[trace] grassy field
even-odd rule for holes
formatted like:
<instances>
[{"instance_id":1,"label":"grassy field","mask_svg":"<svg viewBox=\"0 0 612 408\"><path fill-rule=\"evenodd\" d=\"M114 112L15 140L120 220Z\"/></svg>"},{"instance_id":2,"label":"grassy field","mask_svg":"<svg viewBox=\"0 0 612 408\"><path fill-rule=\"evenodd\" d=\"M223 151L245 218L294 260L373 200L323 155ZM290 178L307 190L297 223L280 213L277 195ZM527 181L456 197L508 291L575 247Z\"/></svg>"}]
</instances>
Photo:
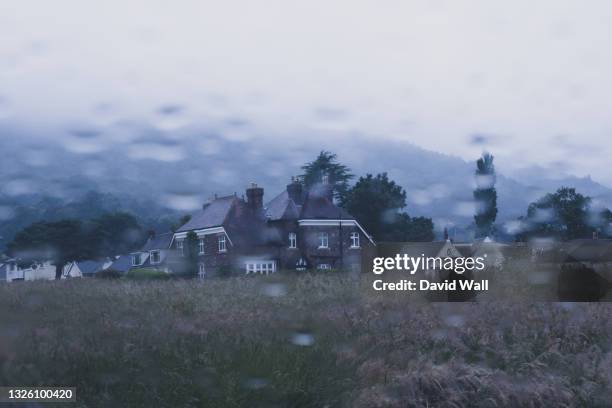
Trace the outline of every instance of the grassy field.
<instances>
[{"instance_id":1,"label":"grassy field","mask_svg":"<svg viewBox=\"0 0 612 408\"><path fill-rule=\"evenodd\" d=\"M609 407L612 403L612 304L499 303L435 304L409 302L400 296L376 296L342 274L198 281L139 281L86 279L55 282L26 282L0 285L0 385L61 385L77 387L78 406L97 407L335 407L520 407Z\"/></svg>"}]
</instances>

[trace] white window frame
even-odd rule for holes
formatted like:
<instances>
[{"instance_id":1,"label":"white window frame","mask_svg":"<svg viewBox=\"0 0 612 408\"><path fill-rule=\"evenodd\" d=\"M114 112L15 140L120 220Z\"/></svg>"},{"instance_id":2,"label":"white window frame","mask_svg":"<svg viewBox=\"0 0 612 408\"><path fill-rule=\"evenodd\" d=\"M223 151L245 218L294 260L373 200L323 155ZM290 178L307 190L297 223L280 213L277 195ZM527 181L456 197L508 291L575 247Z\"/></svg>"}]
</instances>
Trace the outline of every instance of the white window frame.
<instances>
[{"instance_id":1,"label":"white window frame","mask_svg":"<svg viewBox=\"0 0 612 408\"><path fill-rule=\"evenodd\" d=\"M140 253L135 253L137 254L132 254L132 266L138 266L142 265L142 257ZM138 258L138 264L136 261Z\"/></svg>"},{"instance_id":2,"label":"white window frame","mask_svg":"<svg viewBox=\"0 0 612 408\"><path fill-rule=\"evenodd\" d=\"M161 263L161 252L158 250L151 250L150 253L150 262L152 265ZM157 257L157 261L154 261L154 254L156 254L158 258Z\"/></svg>"},{"instance_id":3,"label":"white window frame","mask_svg":"<svg viewBox=\"0 0 612 408\"><path fill-rule=\"evenodd\" d=\"M184 240L177 240L176 246L178 251L179 251L180 256L184 256Z\"/></svg>"},{"instance_id":4,"label":"white window frame","mask_svg":"<svg viewBox=\"0 0 612 408\"><path fill-rule=\"evenodd\" d=\"M204 278L206 274L206 270L205 265L204 263L199 263L198 266L198 277L200 278Z\"/></svg>"},{"instance_id":5,"label":"white window frame","mask_svg":"<svg viewBox=\"0 0 612 408\"><path fill-rule=\"evenodd\" d=\"M225 235L219 235L218 238L218 252L221 253L227 252L227 248L226 239Z\"/></svg>"},{"instance_id":6,"label":"white window frame","mask_svg":"<svg viewBox=\"0 0 612 408\"><path fill-rule=\"evenodd\" d=\"M358 232L352 232L350 236L351 242L351 244L350 248L360 248L360 237Z\"/></svg>"},{"instance_id":7,"label":"white window frame","mask_svg":"<svg viewBox=\"0 0 612 408\"><path fill-rule=\"evenodd\" d=\"M318 237L319 245L318 243L318 248L321 249L325 249L329 248L329 234L326 232L319 232Z\"/></svg>"},{"instance_id":8,"label":"white window frame","mask_svg":"<svg viewBox=\"0 0 612 408\"><path fill-rule=\"evenodd\" d=\"M317 267L318 270L330 270L332 269L330 264L318 264Z\"/></svg>"},{"instance_id":9,"label":"white window frame","mask_svg":"<svg viewBox=\"0 0 612 408\"><path fill-rule=\"evenodd\" d=\"M289 248L293 249L297 248L297 234L294 232L290 232L289 235Z\"/></svg>"},{"instance_id":10,"label":"white window frame","mask_svg":"<svg viewBox=\"0 0 612 408\"><path fill-rule=\"evenodd\" d=\"M204 255L205 253L205 245L204 238L199 238L198 243L198 254L200 255Z\"/></svg>"},{"instance_id":11,"label":"white window frame","mask_svg":"<svg viewBox=\"0 0 612 408\"><path fill-rule=\"evenodd\" d=\"M250 261L245 262L245 274L263 274L267 275L271 273L276 273L276 261L270 260L256 260Z\"/></svg>"}]
</instances>

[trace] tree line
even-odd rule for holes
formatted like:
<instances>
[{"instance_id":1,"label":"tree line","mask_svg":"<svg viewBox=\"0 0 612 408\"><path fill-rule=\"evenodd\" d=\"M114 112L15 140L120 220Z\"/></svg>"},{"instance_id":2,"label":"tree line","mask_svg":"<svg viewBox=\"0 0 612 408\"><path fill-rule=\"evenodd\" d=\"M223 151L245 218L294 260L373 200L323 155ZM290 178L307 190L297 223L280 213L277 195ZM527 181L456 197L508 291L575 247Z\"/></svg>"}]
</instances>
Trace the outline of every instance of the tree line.
<instances>
[{"instance_id":1,"label":"tree line","mask_svg":"<svg viewBox=\"0 0 612 408\"><path fill-rule=\"evenodd\" d=\"M336 154L322 150L315 159L301 167L304 172L298 178L307 189L314 187L325 177L332 186L334 201L349 212L378 242L391 241L414 241L423 242L435 240L434 223L430 217L411 217L405 210L407 192L385 173L364 175L351 184L355 176L349 167L339 162ZM138 249L144 244L147 234L134 216L128 213L115 211L90 219L64 219L52 222L44 221L36 222L21 230L8 245L8 253L24 262L43 259L51 260L56 267L56 278L60 278L64 265L69 262L125 254ZM516 220L518 226L512 233L517 241L524 241L537 237L543 237L564 240L591 237L593 233L603 237L612 237L612 213L609 209L596 207L591 198L577 193L574 188L563 187L554 193L549 194L530 204L526 215ZM476 161L474 199L475 206L474 223L475 238L495 237L500 227L495 223L498 212L494 158L490 153L485 153ZM197 239L190 235L187 244L190 253L196 254ZM173 230L188 221L188 215L183 217L174 224Z\"/></svg>"}]
</instances>

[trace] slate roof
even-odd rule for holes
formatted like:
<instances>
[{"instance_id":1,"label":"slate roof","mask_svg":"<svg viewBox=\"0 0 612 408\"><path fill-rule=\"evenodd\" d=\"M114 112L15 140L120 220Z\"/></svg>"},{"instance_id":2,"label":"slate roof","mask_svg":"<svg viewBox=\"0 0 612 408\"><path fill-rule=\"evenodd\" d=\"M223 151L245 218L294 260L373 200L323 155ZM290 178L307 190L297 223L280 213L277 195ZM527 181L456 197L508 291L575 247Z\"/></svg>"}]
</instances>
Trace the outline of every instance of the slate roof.
<instances>
[{"instance_id":1,"label":"slate roof","mask_svg":"<svg viewBox=\"0 0 612 408\"><path fill-rule=\"evenodd\" d=\"M238 199L236 196L232 195L233 196L221 197L209 203L205 204L203 208L192 215L191 220L179 228L176 232L183 232L193 230L222 226L233 206Z\"/></svg>"},{"instance_id":2,"label":"slate roof","mask_svg":"<svg viewBox=\"0 0 612 408\"><path fill-rule=\"evenodd\" d=\"M268 219L273 220L294 219L298 218L301 211L301 205L297 205L289 196L288 192L285 190L277 196L275 198L265 205L265 214Z\"/></svg>"},{"instance_id":3,"label":"slate roof","mask_svg":"<svg viewBox=\"0 0 612 408\"><path fill-rule=\"evenodd\" d=\"M105 262L104 261L90 260L87 260L83 261L77 262L77 264L83 275L84 274L94 274L102 270L103 266Z\"/></svg>"},{"instance_id":4,"label":"slate roof","mask_svg":"<svg viewBox=\"0 0 612 408\"><path fill-rule=\"evenodd\" d=\"M303 195L303 205L297 205L289 196L288 192L285 190L277 196L266 205L266 216L271 220L298 219L338 219L353 220L354 218L347 211L333 203L329 198L320 195L308 193Z\"/></svg>"},{"instance_id":5,"label":"slate roof","mask_svg":"<svg viewBox=\"0 0 612 408\"><path fill-rule=\"evenodd\" d=\"M141 250L142 251L147 251L159 249L165 249L169 248L173 237L173 232L166 232L168 233L157 234L153 238L149 238Z\"/></svg>"},{"instance_id":6,"label":"slate roof","mask_svg":"<svg viewBox=\"0 0 612 408\"><path fill-rule=\"evenodd\" d=\"M109 269L124 273L128 271L132 266L132 259L131 255L121 255L110 265Z\"/></svg>"}]
</instances>

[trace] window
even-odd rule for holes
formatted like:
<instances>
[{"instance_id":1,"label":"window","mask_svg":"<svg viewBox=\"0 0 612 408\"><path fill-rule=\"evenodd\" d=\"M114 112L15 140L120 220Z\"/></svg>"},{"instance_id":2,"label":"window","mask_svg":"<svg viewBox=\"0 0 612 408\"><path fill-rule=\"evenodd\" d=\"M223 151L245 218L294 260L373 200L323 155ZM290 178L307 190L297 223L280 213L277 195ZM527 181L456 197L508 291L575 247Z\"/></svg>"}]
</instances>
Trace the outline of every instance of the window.
<instances>
[{"instance_id":1,"label":"window","mask_svg":"<svg viewBox=\"0 0 612 408\"><path fill-rule=\"evenodd\" d=\"M246 274L255 273L262 274L267 274L276 272L276 261L251 261L245 263Z\"/></svg>"},{"instance_id":2,"label":"window","mask_svg":"<svg viewBox=\"0 0 612 408\"><path fill-rule=\"evenodd\" d=\"M307 263L305 259L304 258L300 258L296 263L296 270L301 271L306 270L307 266Z\"/></svg>"},{"instance_id":3,"label":"window","mask_svg":"<svg viewBox=\"0 0 612 408\"><path fill-rule=\"evenodd\" d=\"M319 264L317 267L317 269L322 270L327 270L331 269L331 265L329 264Z\"/></svg>"},{"instance_id":4,"label":"window","mask_svg":"<svg viewBox=\"0 0 612 408\"><path fill-rule=\"evenodd\" d=\"M200 255L203 255L205 253L204 244L204 239L202 238L200 238L198 242L198 250Z\"/></svg>"},{"instance_id":5,"label":"window","mask_svg":"<svg viewBox=\"0 0 612 408\"><path fill-rule=\"evenodd\" d=\"M296 233L292 233L294 232L290 233L289 234L289 248L297 248L297 237Z\"/></svg>"},{"instance_id":6,"label":"window","mask_svg":"<svg viewBox=\"0 0 612 408\"><path fill-rule=\"evenodd\" d=\"M203 279L206 273L205 271L205 267L204 263L199 263L198 266L198 276Z\"/></svg>"},{"instance_id":7,"label":"window","mask_svg":"<svg viewBox=\"0 0 612 408\"><path fill-rule=\"evenodd\" d=\"M221 252L225 252L227 251L226 244L226 239L225 235L219 235L218 238L218 251Z\"/></svg>"},{"instance_id":8,"label":"window","mask_svg":"<svg viewBox=\"0 0 612 408\"><path fill-rule=\"evenodd\" d=\"M359 234L358 232L354 232L350 234L351 244L351 248L359 248L360 246L360 241Z\"/></svg>"},{"instance_id":9,"label":"window","mask_svg":"<svg viewBox=\"0 0 612 408\"><path fill-rule=\"evenodd\" d=\"M161 262L160 251L156 250L150 252L150 260L151 264L158 264Z\"/></svg>"},{"instance_id":10,"label":"window","mask_svg":"<svg viewBox=\"0 0 612 408\"><path fill-rule=\"evenodd\" d=\"M319 244L318 248L328 248L329 246L329 240L328 233L324 232L320 232L322 233L319 233Z\"/></svg>"},{"instance_id":11,"label":"window","mask_svg":"<svg viewBox=\"0 0 612 408\"><path fill-rule=\"evenodd\" d=\"M132 266L137 266L141 265L141 254L137 253L139 254L133 254L132 257Z\"/></svg>"},{"instance_id":12,"label":"window","mask_svg":"<svg viewBox=\"0 0 612 408\"><path fill-rule=\"evenodd\" d=\"M184 244L183 240L177 240L176 246L178 251L181 256L184 256Z\"/></svg>"}]
</instances>

